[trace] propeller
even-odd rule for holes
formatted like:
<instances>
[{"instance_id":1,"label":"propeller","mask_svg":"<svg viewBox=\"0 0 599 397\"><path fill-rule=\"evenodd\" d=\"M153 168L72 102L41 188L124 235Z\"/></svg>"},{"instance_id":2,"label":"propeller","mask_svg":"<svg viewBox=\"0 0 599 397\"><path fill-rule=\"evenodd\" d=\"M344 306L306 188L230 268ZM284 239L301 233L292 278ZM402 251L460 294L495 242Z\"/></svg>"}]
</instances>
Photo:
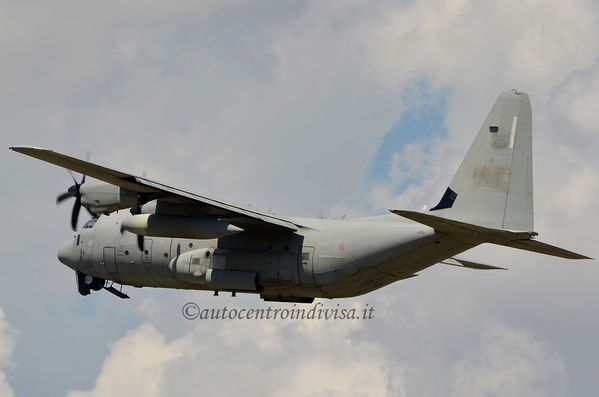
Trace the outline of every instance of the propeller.
<instances>
[{"instance_id":1,"label":"propeller","mask_svg":"<svg viewBox=\"0 0 599 397\"><path fill-rule=\"evenodd\" d=\"M75 201L72 212L71 219L71 226L74 232L76 231L78 218L81 207L81 194L80 190L81 186L85 183L86 175L83 175L81 182L78 183L73 173L69 170L69 173L73 179L74 185L70 186L67 191L57 196L56 203L58 205L68 198L74 197ZM96 215L86 208L92 217Z\"/></svg>"}]
</instances>

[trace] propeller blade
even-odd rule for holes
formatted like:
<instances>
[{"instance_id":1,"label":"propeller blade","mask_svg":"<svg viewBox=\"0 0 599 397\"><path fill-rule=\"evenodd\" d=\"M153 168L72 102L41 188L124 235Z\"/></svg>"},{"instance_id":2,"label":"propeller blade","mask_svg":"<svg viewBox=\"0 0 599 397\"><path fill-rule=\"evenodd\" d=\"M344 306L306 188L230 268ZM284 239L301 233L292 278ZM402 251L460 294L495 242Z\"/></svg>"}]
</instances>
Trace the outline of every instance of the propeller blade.
<instances>
[{"instance_id":1,"label":"propeller blade","mask_svg":"<svg viewBox=\"0 0 599 397\"><path fill-rule=\"evenodd\" d=\"M57 197L56 202L57 206L59 204L66 199L73 197L76 197L76 194L73 192L64 192Z\"/></svg>"},{"instance_id":2,"label":"propeller blade","mask_svg":"<svg viewBox=\"0 0 599 397\"><path fill-rule=\"evenodd\" d=\"M71 220L71 224L73 231L77 231L77 223L80 210L81 206L81 200L80 196L77 196L73 208Z\"/></svg>"},{"instance_id":3,"label":"propeller blade","mask_svg":"<svg viewBox=\"0 0 599 397\"><path fill-rule=\"evenodd\" d=\"M56 200L57 205L66 199L71 197L75 197L75 202L72 211L71 222L71 226L74 232L77 230L77 226L78 218L81 207L81 194L80 187L85 183L86 175L83 175L80 183L78 183L72 171L68 170L69 173L75 184L68 188L68 191L59 195ZM86 209L92 217L97 216L91 212L89 208L85 207Z\"/></svg>"},{"instance_id":4,"label":"propeller blade","mask_svg":"<svg viewBox=\"0 0 599 397\"><path fill-rule=\"evenodd\" d=\"M70 170L71 169L67 170L71 176L76 186L78 184L74 175L72 171Z\"/></svg>"}]
</instances>

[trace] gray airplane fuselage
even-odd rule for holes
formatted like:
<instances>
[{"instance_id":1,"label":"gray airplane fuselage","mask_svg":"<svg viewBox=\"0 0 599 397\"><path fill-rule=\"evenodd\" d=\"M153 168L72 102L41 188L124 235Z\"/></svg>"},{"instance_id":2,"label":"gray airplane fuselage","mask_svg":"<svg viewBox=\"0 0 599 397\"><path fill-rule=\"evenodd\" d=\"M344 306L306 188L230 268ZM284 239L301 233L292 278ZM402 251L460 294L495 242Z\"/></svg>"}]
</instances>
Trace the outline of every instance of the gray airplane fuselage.
<instances>
[{"instance_id":1,"label":"gray airplane fuselage","mask_svg":"<svg viewBox=\"0 0 599 397\"><path fill-rule=\"evenodd\" d=\"M127 285L154 287L234 291L259 293L267 297L325 297L330 298L356 296L384 286L398 280L410 277L419 271L470 247L457 241L447 244L443 235L434 232L432 228L391 215L349 220L292 218L307 227L294 233L267 234L244 232L221 238L209 240L150 237L144 239L144 250L140 251L134 234L121 231L121 221L129 216L128 211L121 211L88 222L73 239L63 244L58 253L59 261L81 273ZM257 276L257 287L253 289L253 283L221 286L206 281L206 274L212 268L237 276L245 274L250 278Z\"/></svg>"}]
</instances>

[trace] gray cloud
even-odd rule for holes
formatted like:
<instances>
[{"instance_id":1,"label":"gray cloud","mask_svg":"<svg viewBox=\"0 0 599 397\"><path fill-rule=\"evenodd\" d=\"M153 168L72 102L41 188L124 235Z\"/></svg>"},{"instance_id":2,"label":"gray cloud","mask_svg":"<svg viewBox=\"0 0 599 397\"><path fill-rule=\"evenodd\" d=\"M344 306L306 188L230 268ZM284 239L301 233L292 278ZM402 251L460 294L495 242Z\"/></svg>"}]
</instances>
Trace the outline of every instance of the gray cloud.
<instances>
[{"instance_id":1,"label":"gray cloud","mask_svg":"<svg viewBox=\"0 0 599 397\"><path fill-rule=\"evenodd\" d=\"M565 394L566 372L558 356L547 351L547 347L530 337L526 332L513 330L500 325L486 328L482 332L479 351L469 360L465 360L457 364L456 368L453 395L460 396L493 395L499 395L560 396Z\"/></svg>"},{"instance_id":2,"label":"gray cloud","mask_svg":"<svg viewBox=\"0 0 599 397\"><path fill-rule=\"evenodd\" d=\"M207 2L176 1L166 6L158 2L83 4L15 3L1 7L0 139L5 146L30 143L82 156L90 150L94 161L207 193L292 215L363 214L394 207L417 209L438 200L499 91L514 87L528 90L533 101L536 227L541 239L597 257L594 228L599 213L592 199L599 193L596 155L597 91L599 9L591 2L503 2L499 5L465 1L351 3ZM187 323L177 315L185 300L207 299L208 294L136 289L131 303L118 302L106 294L84 299L76 295L72 273L55 260L56 247L71 236L67 225L69 208L54 208L53 197L71 183L65 171L7 153L0 158L0 175L4 183L2 241L6 241L4 275L0 280L0 305L23 338L11 354L16 366L3 369L18 394L102 395L138 387L149 395L190 394L200 390L286 394L292 389L316 395L367 391L384 395L491 394L510 389L511 394L550 395L557 393L592 396L597 387L596 333L597 271L591 263L572 263L496 247L479 247L464 255L473 259L510 267L510 271L492 274L434 267L416 278L340 304L375 304L380 313L375 321L352 325L333 323ZM366 180L382 137L398 122L407 90L419 96L417 84L424 81L431 90L448 90L447 137L420 141L396 150L396 163L417 162L422 168L407 168L422 179L399 194L393 194L407 175L395 173L389 184L370 187ZM239 298L238 304L257 305L256 297ZM508 368L520 368L525 375L515 380ZM152 375L147 383L138 383L148 372Z\"/></svg>"}]
</instances>

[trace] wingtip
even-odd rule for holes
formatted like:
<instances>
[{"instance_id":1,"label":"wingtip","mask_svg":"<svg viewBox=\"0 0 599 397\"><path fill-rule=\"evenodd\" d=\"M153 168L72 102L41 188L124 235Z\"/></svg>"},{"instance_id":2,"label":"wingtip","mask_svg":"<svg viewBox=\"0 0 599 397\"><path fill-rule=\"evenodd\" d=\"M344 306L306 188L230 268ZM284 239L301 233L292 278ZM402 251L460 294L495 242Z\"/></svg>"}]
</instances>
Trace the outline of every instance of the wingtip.
<instances>
[{"instance_id":1,"label":"wingtip","mask_svg":"<svg viewBox=\"0 0 599 397\"><path fill-rule=\"evenodd\" d=\"M581 260L594 260L594 258L589 257L585 255L578 253L569 251L568 253L570 254L569 257L565 257L568 259Z\"/></svg>"},{"instance_id":2,"label":"wingtip","mask_svg":"<svg viewBox=\"0 0 599 397\"><path fill-rule=\"evenodd\" d=\"M422 215L427 216L433 216L431 215L430 215L425 212L407 210L397 209L391 210L391 209L388 211L394 214L405 218L414 220L415 217L417 217L422 214Z\"/></svg>"},{"instance_id":3,"label":"wingtip","mask_svg":"<svg viewBox=\"0 0 599 397\"><path fill-rule=\"evenodd\" d=\"M10 146L9 149L14 151L27 150L38 150L51 151L53 150L47 149L46 149L30 145L17 145L15 146Z\"/></svg>"}]
</instances>

